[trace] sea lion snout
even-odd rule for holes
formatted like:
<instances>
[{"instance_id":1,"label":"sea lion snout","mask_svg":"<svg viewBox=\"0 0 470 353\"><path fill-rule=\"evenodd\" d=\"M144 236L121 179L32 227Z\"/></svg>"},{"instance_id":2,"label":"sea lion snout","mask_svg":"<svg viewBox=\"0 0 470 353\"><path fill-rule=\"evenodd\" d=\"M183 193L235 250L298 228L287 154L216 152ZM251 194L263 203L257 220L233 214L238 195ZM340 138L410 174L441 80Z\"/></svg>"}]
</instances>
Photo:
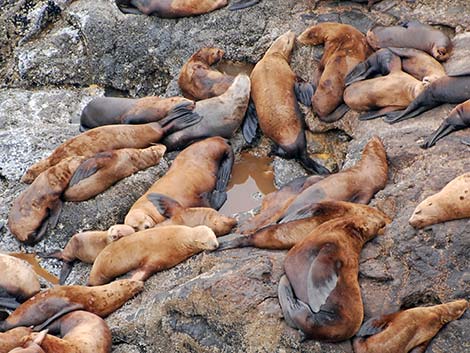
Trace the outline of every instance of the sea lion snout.
<instances>
[{"instance_id":1,"label":"sea lion snout","mask_svg":"<svg viewBox=\"0 0 470 353\"><path fill-rule=\"evenodd\" d=\"M215 233L208 227L203 225L201 226L194 227L195 233L196 231L198 235L195 239L195 241L200 248L200 249L205 250L214 250L218 248L219 244L216 237Z\"/></svg>"},{"instance_id":2,"label":"sea lion snout","mask_svg":"<svg viewBox=\"0 0 470 353\"><path fill-rule=\"evenodd\" d=\"M464 299L460 300L445 304L446 306L447 311L447 315L442 315L442 319L441 319L444 324L457 319L461 317L467 309L468 307L468 302Z\"/></svg>"},{"instance_id":3,"label":"sea lion snout","mask_svg":"<svg viewBox=\"0 0 470 353\"><path fill-rule=\"evenodd\" d=\"M136 231L140 231L145 230L151 228L153 228L156 224L151 217L150 217L141 210L133 210L135 211L129 213L126 217L125 220L125 224L130 226L131 227Z\"/></svg>"},{"instance_id":4,"label":"sea lion snout","mask_svg":"<svg viewBox=\"0 0 470 353\"><path fill-rule=\"evenodd\" d=\"M123 237L134 233L135 232L134 228L128 225L118 224L111 226L108 230L108 236L110 241L115 241Z\"/></svg>"}]
</instances>

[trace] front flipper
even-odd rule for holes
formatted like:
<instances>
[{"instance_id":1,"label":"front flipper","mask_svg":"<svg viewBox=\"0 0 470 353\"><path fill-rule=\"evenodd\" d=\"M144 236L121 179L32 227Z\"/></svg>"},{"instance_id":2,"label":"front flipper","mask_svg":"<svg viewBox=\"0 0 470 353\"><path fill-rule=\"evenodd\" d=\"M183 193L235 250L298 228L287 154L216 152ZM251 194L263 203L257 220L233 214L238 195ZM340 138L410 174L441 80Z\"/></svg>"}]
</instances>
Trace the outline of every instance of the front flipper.
<instances>
[{"instance_id":1,"label":"front flipper","mask_svg":"<svg viewBox=\"0 0 470 353\"><path fill-rule=\"evenodd\" d=\"M232 149L230 147L230 150L226 152L224 158L221 162L218 170L217 177L216 186L211 195L210 200L210 204L213 209L219 210L227 199L227 195L226 190L231 174L234 161L234 154Z\"/></svg>"},{"instance_id":2,"label":"front flipper","mask_svg":"<svg viewBox=\"0 0 470 353\"><path fill-rule=\"evenodd\" d=\"M319 116L319 120L326 123L330 123L335 122L342 118L350 109L347 105L343 103L333 111L333 112L326 116L322 117Z\"/></svg>"},{"instance_id":3,"label":"front flipper","mask_svg":"<svg viewBox=\"0 0 470 353\"><path fill-rule=\"evenodd\" d=\"M396 112L386 114L384 121L390 124L396 123L402 121L412 118L420 114L437 106L438 104L435 103L431 105L420 106L420 100L416 100L409 105L407 109L400 114L396 114Z\"/></svg>"},{"instance_id":4,"label":"front flipper","mask_svg":"<svg viewBox=\"0 0 470 353\"><path fill-rule=\"evenodd\" d=\"M260 2L260 0L240 0L236 2L234 2L227 8L231 11L239 10L253 6Z\"/></svg>"},{"instance_id":5,"label":"front flipper","mask_svg":"<svg viewBox=\"0 0 470 353\"><path fill-rule=\"evenodd\" d=\"M163 216L167 218L171 218L175 213L175 211L182 209L182 205L177 201L170 197L162 194L156 193L150 193L147 197L150 202L154 205L159 213Z\"/></svg>"},{"instance_id":6,"label":"front flipper","mask_svg":"<svg viewBox=\"0 0 470 353\"><path fill-rule=\"evenodd\" d=\"M375 73L375 71L370 65L368 61L366 60L356 65L354 69L346 76L345 81L345 88L353 83L366 79L371 75Z\"/></svg>"},{"instance_id":7,"label":"front flipper","mask_svg":"<svg viewBox=\"0 0 470 353\"><path fill-rule=\"evenodd\" d=\"M313 212L310 205L307 207L303 208L293 213L288 214L281 219L279 221L280 224L302 219L306 218L311 217Z\"/></svg>"},{"instance_id":8,"label":"front flipper","mask_svg":"<svg viewBox=\"0 0 470 353\"><path fill-rule=\"evenodd\" d=\"M387 115L387 113L395 112L401 109L400 107L394 106L388 106L377 110L373 110L363 114L359 116L359 120L362 121L370 120L378 118ZM400 112L404 111L405 110L401 110Z\"/></svg>"},{"instance_id":9,"label":"front flipper","mask_svg":"<svg viewBox=\"0 0 470 353\"><path fill-rule=\"evenodd\" d=\"M77 168L70 181L68 187L70 187L74 185L96 173L99 169L108 164L109 160L111 160L113 156L113 153L109 151L103 152L97 154L91 158L86 160Z\"/></svg>"},{"instance_id":10,"label":"front flipper","mask_svg":"<svg viewBox=\"0 0 470 353\"><path fill-rule=\"evenodd\" d=\"M432 134L428 137L425 140L420 146L421 148L426 149L431 147L434 146L437 141L449 134L459 129L452 125L449 125L447 121L444 121L440 127Z\"/></svg>"},{"instance_id":11,"label":"front flipper","mask_svg":"<svg viewBox=\"0 0 470 353\"><path fill-rule=\"evenodd\" d=\"M255 105L251 98L250 99L249 104L247 110L245 114L245 118L242 125L242 130L243 136L246 142L250 144L252 143L256 135L257 129L259 124L258 122L258 118Z\"/></svg>"},{"instance_id":12,"label":"front flipper","mask_svg":"<svg viewBox=\"0 0 470 353\"><path fill-rule=\"evenodd\" d=\"M159 121L159 125L163 128L174 120L180 117L192 114L194 110L195 106L195 103L191 101L185 101L174 106L168 113L164 118Z\"/></svg>"},{"instance_id":13,"label":"front flipper","mask_svg":"<svg viewBox=\"0 0 470 353\"><path fill-rule=\"evenodd\" d=\"M59 280L59 284L62 285L64 285L73 268L73 262L64 262L60 272Z\"/></svg>"},{"instance_id":14,"label":"front flipper","mask_svg":"<svg viewBox=\"0 0 470 353\"><path fill-rule=\"evenodd\" d=\"M356 335L358 337L367 337L375 335L383 331L398 313L394 313L396 314L384 315L378 317L372 318L363 323L359 331Z\"/></svg>"},{"instance_id":15,"label":"front flipper","mask_svg":"<svg viewBox=\"0 0 470 353\"><path fill-rule=\"evenodd\" d=\"M296 329L301 329L300 325L298 325L298 320L303 320L312 314L309 306L296 298L291 285L286 275L283 275L279 281L278 290L278 296L280 305L283 313L284 319L289 326Z\"/></svg>"},{"instance_id":16,"label":"front flipper","mask_svg":"<svg viewBox=\"0 0 470 353\"><path fill-rule=\"evenodd\" d=\"M54 314L41 324L37 326L34 326L33 331L38 332L43 330L52 323L59 318L73 311L79 310L83 310L84 308L82 304L72 304Z\"/></svg>"},{"instance_id":17,"label":"front flipper","mask_svg":"<svg viewBox=\"0 0 470 353\"><path fill-rule=\"evenodd\" d=\"M252 246L252 240L251 236L247 236L239 234L232 233L218 238L219 246L216 250L225 250L235 248L245 247Z\"/></svg>"},{"instance_id":18,"label":"front flipper","mask_svg":"<svg viewBox=\"0 0 470 353\"><path fill-rule=\"evenodd\" d=\"M326 175L330 174L331 172L325 167L315 161L309 157L306 150L305 150L300 157L300 162L304 168L315 174Z\"/></svg>"},{"instance_id":19,"label":"front flipper","mask_svg":"<svg viewBox=\"0 0 470 353\"><path fill-rule=\"evenodd\" d=\"M315 92L315 88L312 84L298 80L298 81L295 82L294 86L294 90L297 100L304 105L310 107L312 106L312 98Z\"/></svg>"}]
</instances>

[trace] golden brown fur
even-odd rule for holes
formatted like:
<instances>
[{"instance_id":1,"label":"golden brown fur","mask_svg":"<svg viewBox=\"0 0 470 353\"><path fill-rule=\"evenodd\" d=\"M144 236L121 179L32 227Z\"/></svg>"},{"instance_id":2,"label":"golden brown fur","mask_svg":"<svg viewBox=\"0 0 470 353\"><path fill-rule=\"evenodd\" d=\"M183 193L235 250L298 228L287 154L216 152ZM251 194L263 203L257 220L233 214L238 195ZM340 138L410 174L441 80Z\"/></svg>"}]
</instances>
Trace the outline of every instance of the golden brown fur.
<instances>
[{"instance_id":1,"label":"golden brown fur","mask_svg":"<svg viewBox=\"0 0 470 353\"><path fill-rule=\"evenodd\" d=\"M25 261L9 255L0 253L0 289L2 289L19 300L22 301L26 300L40 291L40 283L32 267L27 263Z\"/></svg>"},{"instance_id":2,"label":"golden brown fur","mask_svg":"<svg viewBox=\"0 0 470 353\"><path fill-rule=\"evenodd\" d=\"M20 346L24 343L23 338L28 336L32 332L32 328L22 327L18 327L7 331L3 333L0 332L0 352L8 352L13 349Z\"/></svg>"}]
</instances>

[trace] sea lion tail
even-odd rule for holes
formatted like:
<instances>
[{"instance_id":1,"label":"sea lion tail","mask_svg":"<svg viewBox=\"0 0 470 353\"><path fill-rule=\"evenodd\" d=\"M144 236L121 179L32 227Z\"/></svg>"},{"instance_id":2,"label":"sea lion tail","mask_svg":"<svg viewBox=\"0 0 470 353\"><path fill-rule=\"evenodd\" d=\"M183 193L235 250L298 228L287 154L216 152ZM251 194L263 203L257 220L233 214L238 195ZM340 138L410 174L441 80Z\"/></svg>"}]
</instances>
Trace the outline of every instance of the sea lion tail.
<instances>
[{"instance_id":1,"label":"sea lion tail","mask_svg":"<svg viewBox=\"0 0 470 353\"><path fill-rule=\"evenodd\" d=\"M300 157L300 162L304 168L315 174L327 175L332 173L328 170L328 169L315 161L309 157L306 151L302 152L302 153Z\"/></svg>"},{"instance_id":2,"label":"sea lion tail","mask_svg":"<svg viewBox=\"0 0 470 353\"><path fill-rule=\"evenodd\" d=\"M229 249L245 247L252 246L251 239L251 237L240 234L234 233L232 233L218 238L219 246L216 250L225 250Z\"/></svg>"},{"instance_id":3,"label":"sea lion tail","mask_svg":"<svg viewBox=\"0 0 470 353\"><path fill-rule=\"evenodd\" d=\"M250 7L260 2L260 0L242 0L233 3L227 8L231 11L239 10L242 9Z\"/></svg>"}]
</instances>

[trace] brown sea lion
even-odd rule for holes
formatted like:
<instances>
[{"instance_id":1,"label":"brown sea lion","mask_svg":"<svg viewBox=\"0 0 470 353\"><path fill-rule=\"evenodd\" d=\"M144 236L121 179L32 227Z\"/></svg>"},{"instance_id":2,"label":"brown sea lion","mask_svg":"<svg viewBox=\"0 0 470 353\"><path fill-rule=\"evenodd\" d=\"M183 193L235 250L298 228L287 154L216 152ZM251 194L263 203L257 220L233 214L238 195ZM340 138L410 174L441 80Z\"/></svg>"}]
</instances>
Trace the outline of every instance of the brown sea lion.
<instances>
[{"instance_id":1,"label":"brown sea lion","mask_svg":"<svg viewBox=\"0 0 470 353\"><path fill-rule=\"evenodd\" d=\"M190 58L183 66L178 79L178 83L185 97L194 100L199 100L211 98L223 94L233 83L235 77L225 74L210 66L217 63L222 59L224 52L222 49L206 47L199 50L194 54Z\"/></svg>"},{"instance_id":2,"label":"brown sea lion","mask_svg":"<svg viewBox=\"0 0 470 353\"><path fill-rule=\"evenodd\" d=\"M344 24L325 22L307 28L298 38L299 42L306 45L315 45L324 44L324 53L320 62L318 70L318 82L314 82L315 90L311 102L314 113L324 122L332 122L341 118L348 110L345 105L341 105L343 101L343 93L345 86L345 79L349 72L368 57L371 51L364 35L352 26Z\"/></svg>"},{"instance_id":3,"label":"brown sea lion","mask_svg":"<svg viewBox=\"0 0 470 353\"><path fill-rule=\"evenodd\" d=\"M370 215L383 215L383 213L371 207L364 205L340 201L325 200L317 203L312 217L302 219L280 224L276 224L265 227L248 236L241 235L235 238L229 240L225 237L219 238L219 245L218 250L222 250L239 247L247 247L251 246L261 248L279 250L288 250L301 241L320 225L326 222L337 218L354 216L367 217Z\"/></svg>"},{"instance_id":4,"label":"brown sea lion","mask_svg":"<svg viewBox=\"0 0 470 353\"><path fill-rule=\"evenodd\" d=\"M226 187L229 180L234 159L232 148L225 139L218 137L211 137L191 145L178 154L167 173L151 186L147 192L134 203L125 218L125 224L129 225L136 230L148 229L165 220L148 197L152 193L163 194L172 198L185 207L210 207L218 209L222 206L226 199Z\"/></svg>"},{"instance_id":5,"label":"brown sea lion","mask_svg":"<svg viewBox=\"0 0 470 353\"><path fill-rule=\"evenodd\" d=\"M329 170L310 158L307 152L303 118L300 111L295 91L296 76L289 65L295 42L295 32L289 31L275 40L263 57L256 65L251 73L252 87L252 97L258 118L260 127L264 134L274 142L277 148L274 152L284 158L299 158L303 166L315 174L329 174Z\"/></svg>"},{"instance_id":6,"label":"brown sea lion","mask_svg":"<svg viewBox=\"0 0 470 353\"><path fill-rule=\"evenodd\" d=\"M452 50L452 43L448 36L439 30L435 29L429 25L423 24L417 21L408 21L399 26L393 26L389 27L377 26L371 29L367 33L367 40L371 47L375 49L390 47L411 48L422 50L428 53L439 61L443 61L447 60Z\"/></svg>"},{"instance_id":7,"label":"brown sea lion","mask_svg":"<svg viewBox=\"0 0 470 353\"><path fill-rule=\"evenodd\" d=\"M99 97L95 98L86 105L81 114L80 123L80 131L85 131L89 129L105 125L118 124L141 124L145 123L156 122L164 118L169 112L173 108L177 105L183 103L193 104L192 102L182 97L177 97L163 98L155 96L150 96L136 99L130 98L106 97Z\"/></svg>"},{"instance_id":8,"label":"brown sea lion","mask_svg":"<svg viewBox=\"0 0 470 353\"><path fill-rule=\"evenodd\" d=\"M285 321L289 326L299 329L305 337L323 341L337 342L351 338L360 328L363 318L363 305L358 281L359 257L363 245L384 229L391 219L378 211L365 217L360 216L344 217L329 221L319 226L302 241L289 250L284 262L284 267L286 275L281 278L278 289L278 294Z\"/></svg>"},{"instance_id":9,"label":"brown sea lion","mask_svg":"<svg viewBox=\"0 0 470 353\"><path fill-rule=\"evenodd\" d=\"M161 142L167 146L169 152L170 151L181 149L193 142L201 139L213 136L220 136L226 138L231 138L234 133L242 124L248 106L250 95L250 78L246 75L240 73L234 80L231 86L220 96L214 97L196 102L194 109L190 107L186 110L183 109L178 112L170 113L167 118L178 117L182 114L196 114L196 118L199 116L203 118L196 124L183 130L168 134Z\"/></svg>"},{"instance_id":10,"label":"brown sea lion","mask_svg":"<svg viewBox=\"0 0 470 353\"><path fill-rule=\"evenodd\" d=\"M106 322L100 317L92 313L84 311L75 311L64 316L49 326L49 331L56 334L60 334L61 339L50 334L46 335L42 342L41 346L45 353L111 353L112 339L111 332Z\"/></svg>"},{"instance_id":11,"label":"brown sea lion","mask_svg":"<svg viewBox=\"0 0 470 353\"><path fill-rule=\"evenodd\" d=\"M20 304L17 302L21 302L31 297L40 291L40 283L32 267L25 261L15 257L6 254L0 253L0 306L11 308L15 308Z\"/></svg>"},{"instance_id":12,"label":"brown sea lion","mask_svg":"<svg viewBox=\"0 0 470 353\"><path fill-rule=\"evenodd\" d=\"M29 326L42 325L36 330L40 330L55 320L69 312L76 310L86 310L102 317L105 317L119 308L128 300L138 293L143 290L143 282L127 279L122 280L118 280L106 285L95 287L89 287L76 285L70 286L56 286L41 292L23 303L5 320L0 323L0 331L3 332L10 329L21 326Z\"/></svg>"},{"instance_id":13,"label":"brown sea lion","mask_svg":"<svg viewBox=\"0 0 470 353\"><path fill-rule=\"evenodd\" d=\"M49 157L38 162L28 169L20 181L27 183L31 183L41 172L58 163L66 157L77 156L91 157L100 152L124 148L145 148L157 142L164 136L181 129L186 128L198 122L201 118L194 114L177 117L168 117L158 122L139 125L115 125L103 126L92 129L85 132L68 140L56 148ZM187 103L183 103L180 107L186 107Z\"/></svg>"},{"instance_id":14,"label":"brown sea lion","mask_svg":"<svg viewBox=\"0 0 470 353\"><path fill-rule=\"evenodd\" d=\"M270 202L267 208L241 226L239 230L250 234L268 225L278 222L284 223L311 216L315 211L318 202L326 200L346 201L367 204L376 192L384 188L386 184L388 169L386 152L380 139L376 135L368 142L363 151L361 159L355 166L319 180L314 180L307 188L299 188L295 195L276 202Z\"/></svg>"},{"instance_id":15,"label":"brown sea lion","mask_svg":"<svg viewBox=\"0 0 470 353\"><path fill-rule=\"evenodd\" d=\"M59 259L65 261L60 274L60 284L64 284L73 267L73 262L76 260L92 264L100 252L110 243L118 240L123 237L134 233L134 229L127 225L121 225L120 224L111 226L108 231L91 231L83 232L73 235L66 245L64 249L55 251L45 256Z\"/></svg>"},{"instance_id":16,"label":"brown sea lion","mask_svg":"<svg viewBox=\"0 0 470 353\"><path fill-rule=\"evenodd\" d=\"M237 219L223 215L212 208L204 207L192 207L186 208L172 198L162 194L152 193L149 197L159 213L168 219L156 225L158 226L181 225L192 227L203 225L207 226L212 229L217 237L229 233L232 228L237 224Z\"/></svg>"},{"instance_id":17,"label":"brown sea lion","mask_svg":"<svg viewBox=\"0 0 470 353\"><path fill-rule=\"evenodd\" d=\"M430 225L451 220L466 218L470 217L470 173L466 173L457 177L451 181L439 192L427 198L418 205L410 218L409 223L415 228L423 228Z\"/></svg>"},{"instance_id":18,"label":"brown sea lion","mask_svg":"<svg viewBox=\"0 0 470 353\"><path fill-rule=\"evenodd\" d=\"M193 16L208 13L228 5L228 0L152 0L115 0L116 4L121 12L128 14L138 14L153 15L164 18L173 18ZM246 8L256 4L261 0L241 0L229 6L229 10L236 10Z\"/></svg>"},{"instance_id":19,"label":"brown sea lion","mask_svg":"<svg viewBox=\"0 0 470 353\"><path fill-rule=\"evenodd\" d=\"M67 187L72 176L85 158L80 156L76 156L66 158L42 172L39 175L28 188L24 190L14 202L10 210L8 220L8 225L11 232L20 241L29 244L37 243L45 233L49 224L53 227L57 224L62 206L62 202L60 198L63 192Z\"/></svg>"},{"instance_id":20,"label":"brown sea lion","mask_svg":"<svg viewBox=\"0 0 470 353\"><path fill-rule=\"evenodd\" d=\"M219 246L214 232L206 226L198 226L193 228L185 226L176 226L159 227L139 232L123 238L118 242L110 243L99 255L94 262L87 285L95 286L110 282L115 277L133 270L132 279L144 281L156 272L173 267L190 257L204 250L214 250Z\"/></svg>"},{"instance_id":21,"label":"brown sea lion","mask_svg":"<svg viewBox=\"0 0 470 353\"><path fill-rule=\"evenodd\" d=\"M419 307L410 309L371 319L364 323L359 332L353 344L355 353L392 353L425 352L427 347L432 339L444 325L451 321L456 320L461 317L468 307L467 300L458 300L449 303L427 307Z\"/></svg>"},{"instance_id":22,"label":"brown sea lion","mask_svg":"<svg viewBox=\"0 0 470 353\"><path fill-rule=\"evenodd\" d=\"M167 149L164 145L157 144L157 145L142 149L127 148L116 150L101 152L81 163L81 164L74 173L67 188L64 193L64 200L69 201L82 201L87 200L101 193L120 180L139 171L158 164Z\"/></svg>"},{"instance_id":23,"label":"brown sea lion","mask_svg":"<svg viewBox=\"0 0 470 353\"><path fill-rule=\"evenodd\" d=\"M0 353L6 353L15 348L20 346L23 342L23 338L27 336L32 333L32 328L22 327L18 327L7 331L3 333L0 332Z\"/></svg>"},{"instance_id":24,"label":"brown sea lion","mask_svg":"<svg viewBox=\"0 0 470 353\"><path fill-rule=\"evenodd\" d=\"M436 131L427 138L421 146L422 148L426 149L432 147L437 141L451 133L455 131L461 130L470 127L470 100L467 101L458 105L452 110L439 127Z\"/></svg>"},{"instance_id":25,"label":"brown sea lion","mask_svg":"<svg viewBox=\"0 0 470 353\"><path fill-rule=\"evenodd\" d=\"M22 342L20 346L7 352L9 353L47 353L42 349L41 345L48 331L49 330L44 330L37 334L31 334L26 336L22 338ZM3 351L0 350L0 352L5 352Z\"/></svg>"},{"instance_id":26,"label":"brown sea lion","mask_svg":"<svg viewBox=\"0 0 470 353\"><path fill-rule=\"evenodd\" d=\"M373 5L383 0L351 0L352 2L361 3L367 3L367 8L370 10L372 6ZM321 0L312 0L315 2L313 7L314 9L316 8L318 4ZM413 1L414 3L414 0L406 0L409 1ZM310 0L308 1L313 1L311 0Z\"/></svg>"}]
</instances>

